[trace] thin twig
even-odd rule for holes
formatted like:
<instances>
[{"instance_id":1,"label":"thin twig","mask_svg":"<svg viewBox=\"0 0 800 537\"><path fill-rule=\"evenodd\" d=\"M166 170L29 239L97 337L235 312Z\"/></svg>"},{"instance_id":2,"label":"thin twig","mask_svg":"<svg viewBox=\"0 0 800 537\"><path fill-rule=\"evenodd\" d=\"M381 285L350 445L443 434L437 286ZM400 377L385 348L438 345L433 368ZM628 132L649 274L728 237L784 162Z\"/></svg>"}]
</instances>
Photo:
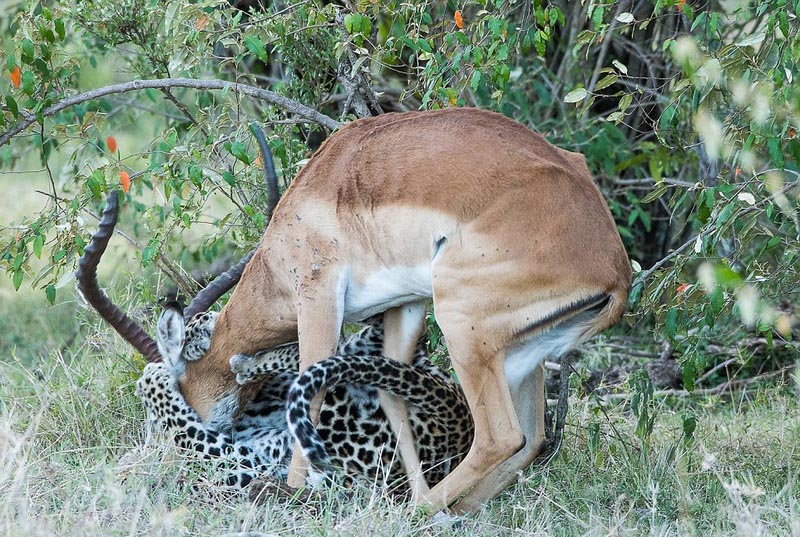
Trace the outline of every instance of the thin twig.
<instances>
[{"instance_id":1,"label":"thin twig","mask_svg":"<svg viewBox=\"0 0 800 537\"><path fill-rule=\"evenodd\" d=\"M64 99L42 111L42 117L50 117L68 108L84 102L100 98L105 96L147 89L159 89L179 87L202 90L225 90L245 95L262 100L279 107L290 113L301 116L330 130L336 130L342 124L316 110L277 93L252 86L218 79L202 80L183 78L166 78L161 79L137 80L111 85L81 93ZM36 121L36 116L28 116L0 135L0 147L5 144Z\"/></svg>"},{"instance_id":2,"label":"thin twig","mask_svg":"<svg viewBox=\"0 0 800 537\"><path fill-rule=\"evenodd\" d=\"M42 158L53 193L53 200L56 212L60 212L61 210L58 202L56 186L51 168L49 164L49 160L45 148L45 141L44 122L40 126L41 148Z\"/></svg>"},{"instance_id":3,"label":"thin twig","mask_svg":"<svg viewBox=\"0 0 800 537\"><path fill-rule=\"evenodd\" d=\"M197 120L188 108L180 101L176 98L168 88L162 88L161 90L162 94L180 110L189 121L200 129L204 136L207 137L208 133L207 129L201 124Z\"/></svg>"}]
</instances>

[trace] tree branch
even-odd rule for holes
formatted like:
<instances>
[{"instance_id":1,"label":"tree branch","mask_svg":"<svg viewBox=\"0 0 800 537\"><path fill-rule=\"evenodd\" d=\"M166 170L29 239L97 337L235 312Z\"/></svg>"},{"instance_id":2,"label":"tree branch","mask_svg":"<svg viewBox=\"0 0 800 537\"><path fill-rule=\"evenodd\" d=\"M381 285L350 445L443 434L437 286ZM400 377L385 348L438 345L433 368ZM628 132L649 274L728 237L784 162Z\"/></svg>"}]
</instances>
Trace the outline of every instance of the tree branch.
<instances>
[{"instance_id":1,"label":"tree branch","mask_svg":"<svg viewBox=\"0 0 800 537\"><path fill-rule=\"evenodd\" d=\"M202 80L183 78L167 78L164 79L136 80L107 86L82 93L62 100L46 109L42 113L43 117L50 117L72 106L109 95L117 94L146 89L163 89L179 87L202 90L226 90L245 95L262 100L279 107L290 113L301 116L330 130L336 130L341 124L316 110L277 93L252 86L218 79ZM0 135L0 147L5 144L36 121L36 116L22 114L24 119Z\"/></svg>"},{"instance_id":2,"label":"tree branch","mask_svg":"<svg viewBox=\"0 0 800 537\"><path fill-rule=\"evenodd\" d=\"M359 61L350 43L351 37L345 27L345 16L341 10L336 11L336 22L339 26L343 38L344 52L338 67L338 77L345 89L347 96L342 112L343 118L351 107L359 118L383 114L382 110L365 74L364 66L359 66Z\"/></svg>"}]
</instances>

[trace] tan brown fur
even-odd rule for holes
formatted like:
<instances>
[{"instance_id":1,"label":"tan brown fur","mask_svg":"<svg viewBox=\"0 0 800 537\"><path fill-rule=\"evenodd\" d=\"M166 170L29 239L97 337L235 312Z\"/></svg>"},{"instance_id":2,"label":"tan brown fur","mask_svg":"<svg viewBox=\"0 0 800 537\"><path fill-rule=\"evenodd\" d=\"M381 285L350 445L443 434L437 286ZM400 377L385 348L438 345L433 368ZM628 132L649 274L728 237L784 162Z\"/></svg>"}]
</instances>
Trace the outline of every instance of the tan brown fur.
<instances>
[{"instance_id":1,"label":"tan brown fur","mask_svg":"<svg viewBox=\"0 0 800 537\"><path fill-rule=\"evenodd\" d=\"M215 401L238 390L227 362L231 356L271 347L299 337L302 369L334 352L343 318L353 320L432 296L436 313L475 419L476 439L468 458L429 494L423 480L419 484L420 498L432 507L447 507L468 492L458 509L472 509L498 492L539 452L543 438L542 372L531 373L521 382L527 389L511 393L503 368L508 350L589 308L574 306L594 296L607 296L606 307L583 325L577 343L617 322L624 310L632 273L613 219L581 156L551 146L541 136L499 114L464 108L439 111L392 114L352 122L326 141L294 181L277 208L272 221L228 305L221 312L207 357L188 366L180 386L188 403L205 419ZM407 362L402 340L386 353ZM418 333L418 315L396 330ZM417 275L429 272L429 290L421 289ZM402 422L403 404L389 401L396 411ZM370 302L373 288L388 295ZM382 288L391 284L402 287L394 295ZM290 484L300 484L301 471L290 476Z\"/></svg>"}]
</instances>

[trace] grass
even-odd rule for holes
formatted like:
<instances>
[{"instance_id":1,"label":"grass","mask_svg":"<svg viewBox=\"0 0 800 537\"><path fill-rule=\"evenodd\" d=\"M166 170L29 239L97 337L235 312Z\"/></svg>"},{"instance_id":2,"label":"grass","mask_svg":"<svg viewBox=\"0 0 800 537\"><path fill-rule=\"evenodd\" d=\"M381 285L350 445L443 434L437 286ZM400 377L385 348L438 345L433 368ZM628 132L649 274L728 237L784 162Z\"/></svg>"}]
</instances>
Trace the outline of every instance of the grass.
<instances>
[{"instance_id":1,"label":"grass","mask_svg":"<svg viewBox=\"0 0 800 537\"><path fill-rule=\"evenodd\" d=\"M42 296L26 290L14 295L4 282L0 319L4 336L0 369L0 535L226 535L253 531L278 535L389 535L690 535L800 535L798 468L800 429L797 400L791 387L769 386L734 400L662 401L648 449L643 450L634 432L635 422L622 404L600 409L596 402L582 400L572 403L562 451L547 467L529 469L515 486L476 515L466 518L455 526L438 524L366 487L347 494L331 494L313 506L285 505L275 497L254 504L241 495L223 493L202 479L215 470L209 464L188 460L167 445L145 439L143 407L132 392L141 363L119 339L63 292L59 305L46 309ZM681 437L681 415L689 410L699 417L694 440L687 445Z\"/></svg>"}]
</instances>

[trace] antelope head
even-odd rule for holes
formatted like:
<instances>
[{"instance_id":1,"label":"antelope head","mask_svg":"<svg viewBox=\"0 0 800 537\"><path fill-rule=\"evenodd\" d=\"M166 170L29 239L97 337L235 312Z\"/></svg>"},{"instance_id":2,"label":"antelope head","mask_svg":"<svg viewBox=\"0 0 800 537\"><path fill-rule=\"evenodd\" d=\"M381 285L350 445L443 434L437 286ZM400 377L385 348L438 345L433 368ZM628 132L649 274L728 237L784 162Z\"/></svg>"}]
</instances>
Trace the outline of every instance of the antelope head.
<instances>
[{"instance_id":1,"label":"antelope head","mask_svg":"<svg viewBox=\"0 0 800 537\"><path fill-rule=\"evenodd\" d=\"M183 311L177 303L166 304L159 319L156 341L147 333L142 326L119 309L99 286L97 278L97 268L115 228L119 210L118 191L110 191L99 226L79 261L76 276L78 289L84 298L118 334L135 348L149 362L166 362L183 389L189 392L202 418L207 421L231 424L231 419L239 410L241 401L247 400L258 390L259 384L242 388L236 386L235 378L229 369L214 361L203 361L211 346L211 337L217 318L217 313L207 311L218 299L237 284L257 249L251 251L235 265L212 281L195 296ZM252 129L258 141L261 152L270 201L266 211L269 222L279 196L276 175L272 158L262 131L253 123ZM203 393L194 393L193 386L203 386Z\"/></svg>"}]
</instances>

